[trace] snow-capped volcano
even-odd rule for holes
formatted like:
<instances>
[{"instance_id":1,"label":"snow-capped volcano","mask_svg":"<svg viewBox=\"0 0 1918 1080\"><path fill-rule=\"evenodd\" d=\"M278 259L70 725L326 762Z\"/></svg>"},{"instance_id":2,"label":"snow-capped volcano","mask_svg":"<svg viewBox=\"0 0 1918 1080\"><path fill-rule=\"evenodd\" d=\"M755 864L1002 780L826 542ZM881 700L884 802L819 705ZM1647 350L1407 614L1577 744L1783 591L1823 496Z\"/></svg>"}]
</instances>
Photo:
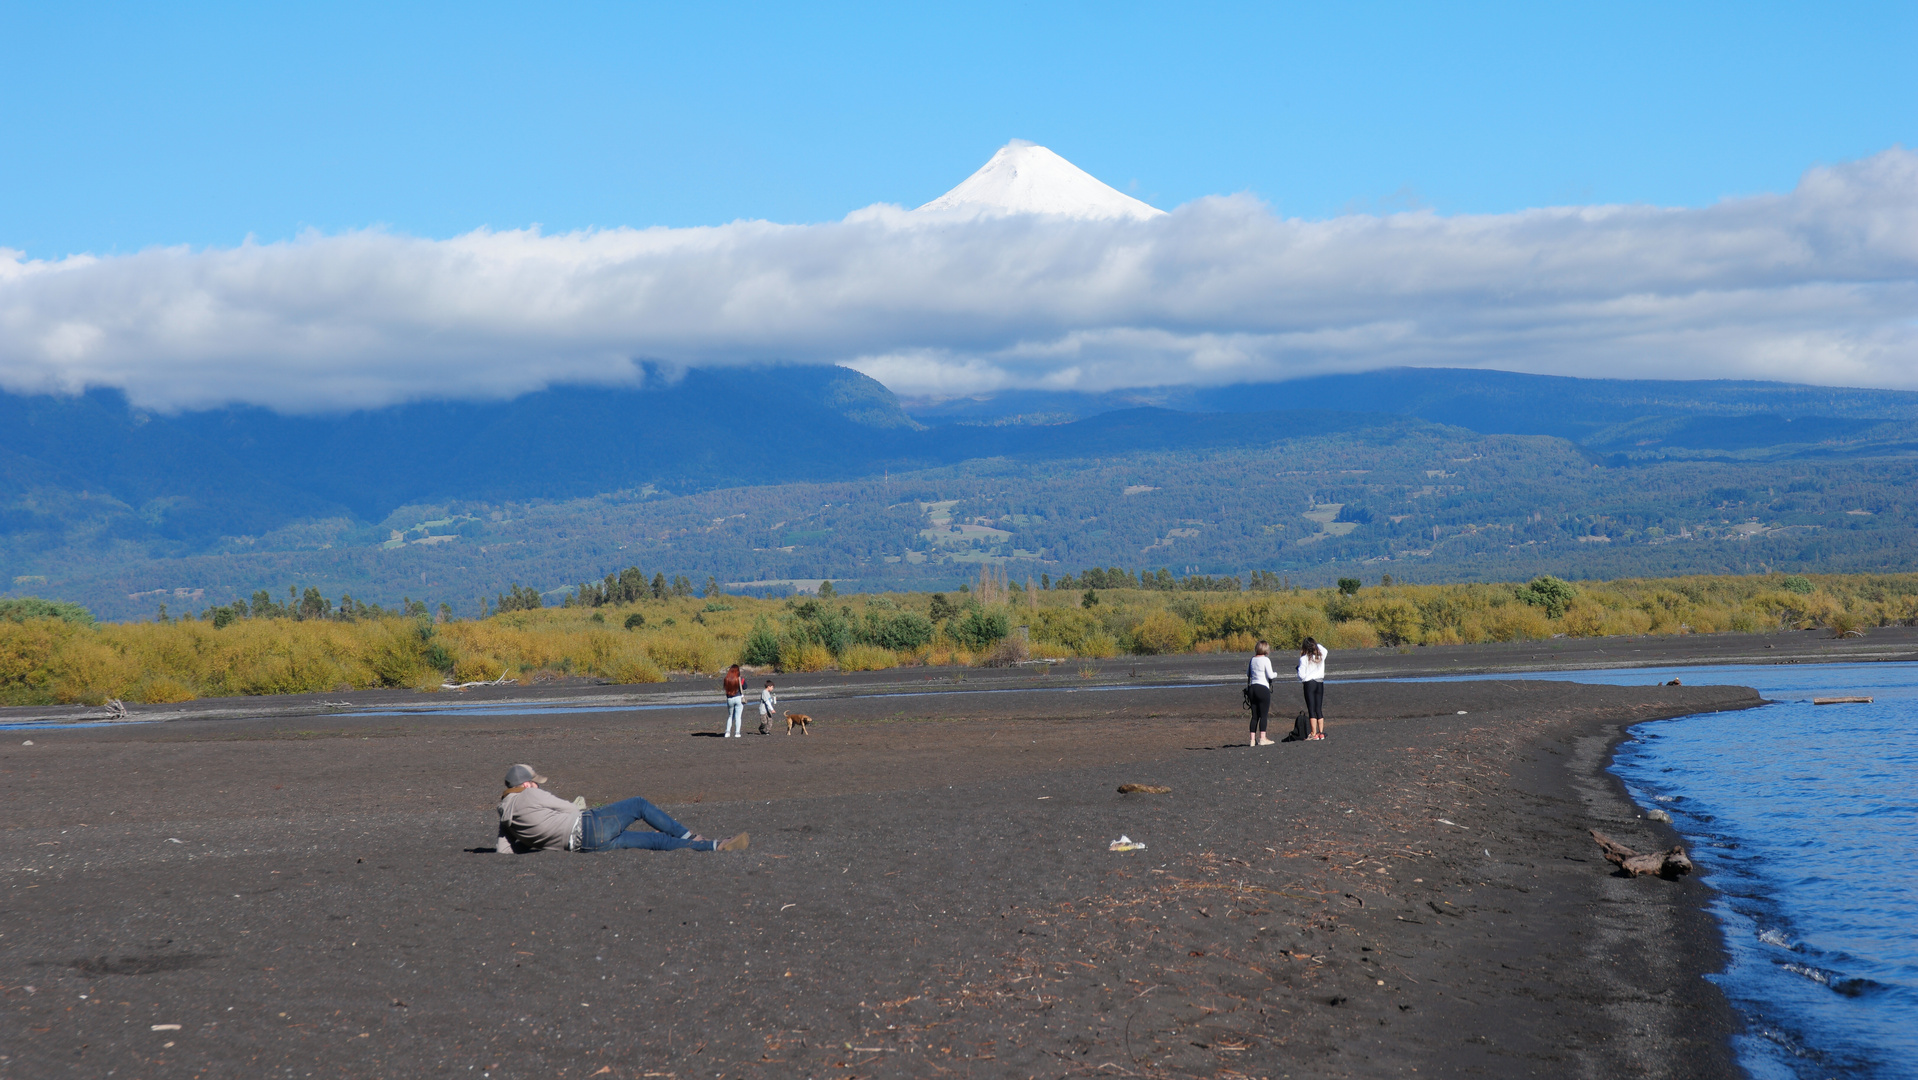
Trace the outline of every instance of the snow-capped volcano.
<instances>
[{"instance_id":1,"label":"snow-capped volcano","mask_svg":"<svg viewBox=\"0 0 1918 1080\"><path fill-rule=\"evenodd\" d=\"M969 211L987 213L1044 213L1091 219L1151 219L1165 212L1115 190L1048 149L1028 141L1015 139L997 151L983 167L945 194L917 208L921 211Z\"/></svg>"}]
</instances>

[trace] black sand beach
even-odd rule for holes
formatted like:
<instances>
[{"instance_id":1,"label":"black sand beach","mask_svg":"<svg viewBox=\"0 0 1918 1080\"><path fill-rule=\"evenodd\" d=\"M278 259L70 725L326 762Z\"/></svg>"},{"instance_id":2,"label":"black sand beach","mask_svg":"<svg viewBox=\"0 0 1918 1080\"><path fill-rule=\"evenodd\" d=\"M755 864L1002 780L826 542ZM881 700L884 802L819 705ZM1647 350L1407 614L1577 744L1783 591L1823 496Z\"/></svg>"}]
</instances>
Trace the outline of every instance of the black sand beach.
<instances>
[{"instance_id":1,"label":"black sand beach","mask_svg":"<svg viewBox=\"0 0 1918 1080\"><path fill-rule=\"evenodd\" d=\"M789 704L820 718L812 735L715 740L720 708L673 704L704 699L706 680L649 687L528 687L433 695L353 694L143 710L167 722L7 732L0 753L10 812L0 838L5 912L0 921L0 1076L1191 1076L1737 1076L1726 1041L1737 1021L1702 975L1719 964L1717 932L1701 908L1708 882L1618 879L1598 856L1589 827L1644 846L1672 842L1665 827L1641 819L1603 767L1629 723L1759 702L1736 686L1603 687L1527 681L1337 683L1329 687L1329 740L1247 749L1236 695L1243 657L1191 656L1000 672L927 670L780 677ZM1885 630L1860 643L1793 635L1563 642L1335 655L1333 679L1647 663L1912 659L1918 636ZM748 854L490 854L499 775L513 761L531 761L562 795L597 802L643 793L707 836L751 831ZM1169 785L1168 795L1117 794L1126 782ZM1122 832L1149 845L1130 855L1106 850ZM498 712L408 712L490 701ZM3 723L62 710L0 710Z\"/></svg>"}]
</instances>

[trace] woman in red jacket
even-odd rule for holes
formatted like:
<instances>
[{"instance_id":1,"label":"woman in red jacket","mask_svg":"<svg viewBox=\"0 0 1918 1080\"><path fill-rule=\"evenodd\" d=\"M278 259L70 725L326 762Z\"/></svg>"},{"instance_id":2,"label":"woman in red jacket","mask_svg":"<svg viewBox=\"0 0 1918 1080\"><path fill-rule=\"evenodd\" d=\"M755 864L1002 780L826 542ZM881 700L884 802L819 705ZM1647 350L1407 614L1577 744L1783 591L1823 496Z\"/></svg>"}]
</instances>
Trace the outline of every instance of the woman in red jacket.
<instances>
[{"instance_id":1,"label":"woman in red jacket","mask_svg":"<svg viewBox=\"0 0 1918 1080\"><path fill-rule=\"evenodd\" d=\"M741 729L744 699L744 688L743 677L739 664L734 664L726 672L722 686L726 699L728 710L724 737L742 737Z\"/></svg>"}]
</instances>

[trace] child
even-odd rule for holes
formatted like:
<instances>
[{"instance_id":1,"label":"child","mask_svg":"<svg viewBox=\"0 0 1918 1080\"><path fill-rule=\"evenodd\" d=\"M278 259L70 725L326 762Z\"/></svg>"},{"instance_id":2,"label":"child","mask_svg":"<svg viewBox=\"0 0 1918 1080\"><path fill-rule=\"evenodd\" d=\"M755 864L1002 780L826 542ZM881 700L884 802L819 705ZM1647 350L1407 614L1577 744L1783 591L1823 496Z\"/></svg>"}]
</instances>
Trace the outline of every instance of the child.
<instances>
[{"instance_id":1,"label":"child","mask_svg":"<svg viewBox=\"0 0 1918 1080\"><path fill-rule=\"evenodd\" d=\"M762 718L759 727L759 734L766 735L770 733L770 722L776 710L777 699L774 693L774 682L769 680L765 683L759 708Z\"/></svg>"}]
</instances>

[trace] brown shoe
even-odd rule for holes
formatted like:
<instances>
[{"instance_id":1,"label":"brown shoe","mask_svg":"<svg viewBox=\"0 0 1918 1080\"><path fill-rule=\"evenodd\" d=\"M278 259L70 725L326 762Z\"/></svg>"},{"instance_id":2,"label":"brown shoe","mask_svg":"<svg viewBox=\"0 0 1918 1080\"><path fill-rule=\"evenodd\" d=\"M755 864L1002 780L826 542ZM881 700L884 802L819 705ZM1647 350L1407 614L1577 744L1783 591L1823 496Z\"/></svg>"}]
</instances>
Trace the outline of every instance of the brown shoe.
<instances>
[{"instance_id":1,"label":"brown shoe","mask_svg":"<svg viewBox=\"0 0 1918 1080\"><path fill-rule=\"evenodd\" d=\"M719 842L715 847L716 851L736 852L747 850L749 843L749 834L742 832Z\"/></svg>"}]
</instances>

